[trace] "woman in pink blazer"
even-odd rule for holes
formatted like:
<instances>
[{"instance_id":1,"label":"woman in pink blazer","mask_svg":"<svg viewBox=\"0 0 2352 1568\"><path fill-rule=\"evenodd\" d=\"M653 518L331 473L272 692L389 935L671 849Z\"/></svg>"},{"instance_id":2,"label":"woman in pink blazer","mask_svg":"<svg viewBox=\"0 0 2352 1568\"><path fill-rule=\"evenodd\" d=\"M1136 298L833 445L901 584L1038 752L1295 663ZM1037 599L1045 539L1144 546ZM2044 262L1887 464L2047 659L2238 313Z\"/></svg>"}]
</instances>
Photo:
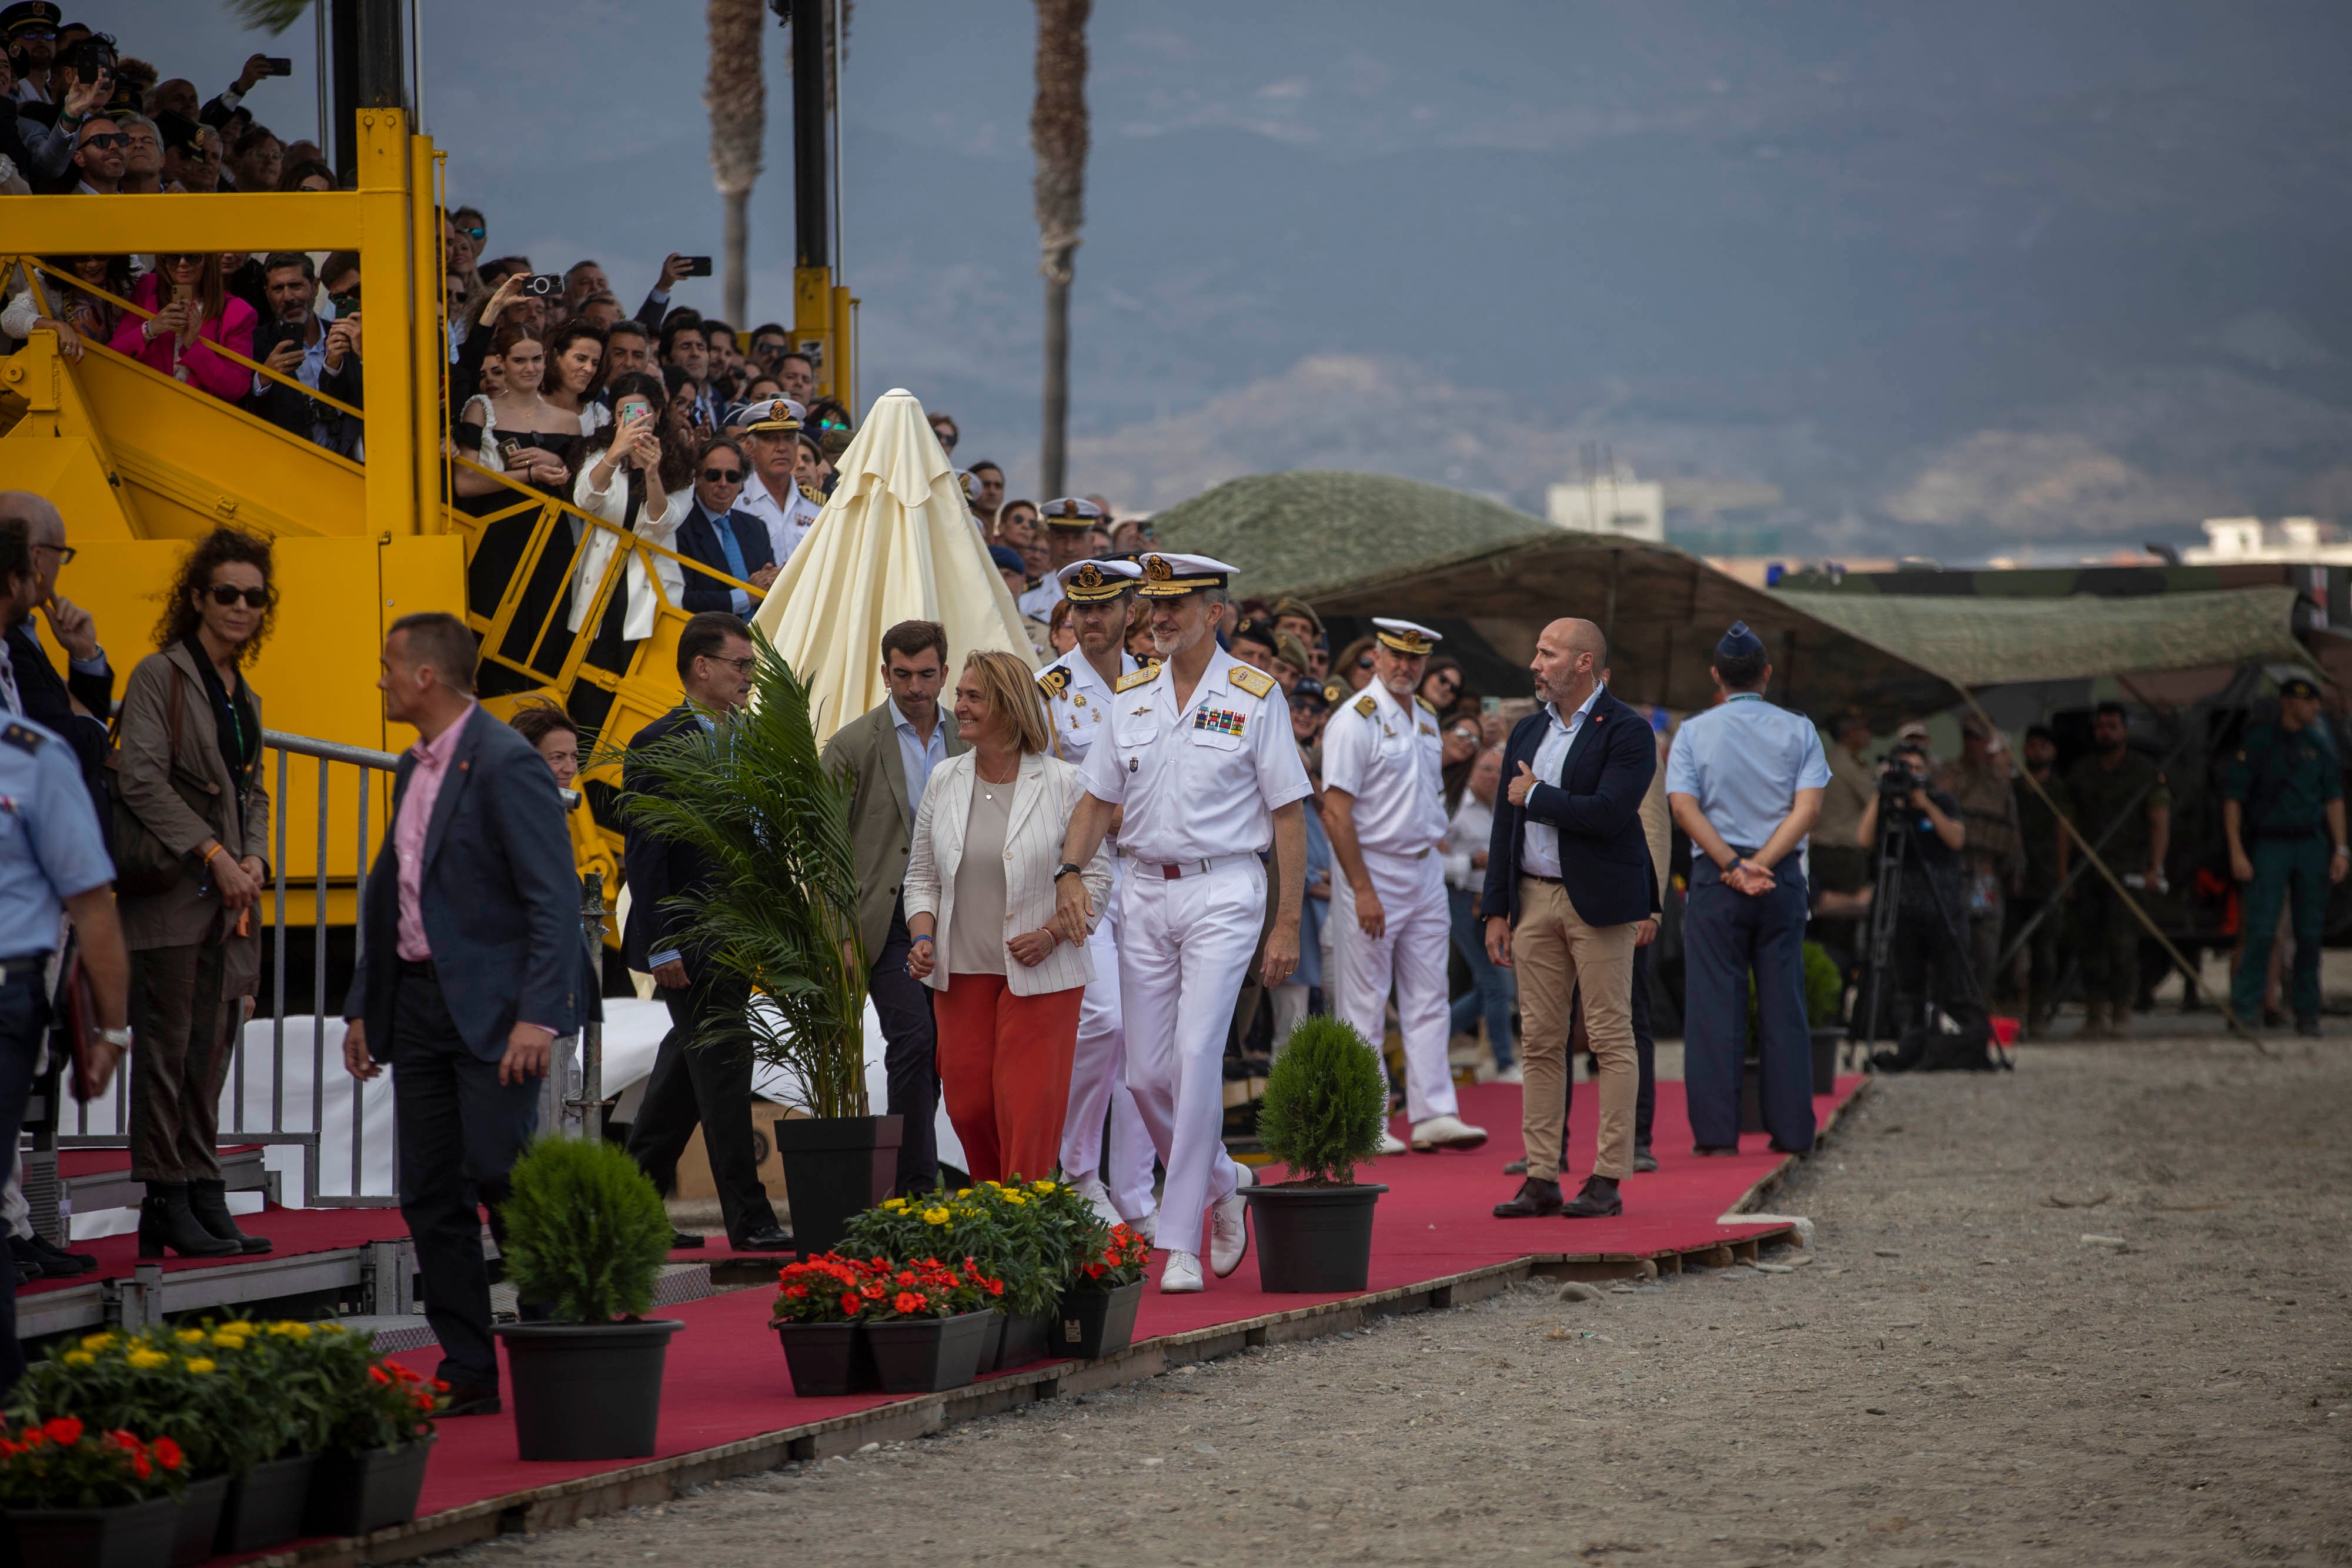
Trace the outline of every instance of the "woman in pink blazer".
<instances>
[{"instance_id":1,"label":"woman in pink blazer","mask_svg":"<svg viewBox=\"0 0 2352 1568\"><path fill-rule=\"evenodd\" d=\"M156 270L139 281L131 297L134 304L158 313L152 319L126 314L109 344L113 350L229 402L239 402L251 389L253 371L215 351L216 345L250 359L257 323L256 312L245 300L225 294L219 254L161 254Z\"/></svg>"}]
</instances>

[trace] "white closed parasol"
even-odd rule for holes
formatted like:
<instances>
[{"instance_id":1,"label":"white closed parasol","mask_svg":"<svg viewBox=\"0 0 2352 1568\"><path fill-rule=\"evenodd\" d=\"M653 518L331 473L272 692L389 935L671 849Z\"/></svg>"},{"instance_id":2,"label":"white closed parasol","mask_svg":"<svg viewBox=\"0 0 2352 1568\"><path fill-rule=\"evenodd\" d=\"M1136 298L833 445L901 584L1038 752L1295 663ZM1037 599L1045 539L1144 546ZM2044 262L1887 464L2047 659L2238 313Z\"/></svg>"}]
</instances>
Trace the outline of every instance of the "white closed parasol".
<instances>
[{"instance_id":1,"label":"white closed parasol","mask_svg":"<svg viewBox=\"0 0 2352 1568\"><path fill-rule=\"evenodd\" d=\"M978 648L1013 652L1034 667L1035 661L1012 597L988 555L955 469L914 395L896 388L880 396L839 461L833 495L752 618L796 673L809 683L818 741L885 700L879 641L887 628L908 620L937 621L947 630L950 686L966 652Z\"/></svg>"}]
</instances>

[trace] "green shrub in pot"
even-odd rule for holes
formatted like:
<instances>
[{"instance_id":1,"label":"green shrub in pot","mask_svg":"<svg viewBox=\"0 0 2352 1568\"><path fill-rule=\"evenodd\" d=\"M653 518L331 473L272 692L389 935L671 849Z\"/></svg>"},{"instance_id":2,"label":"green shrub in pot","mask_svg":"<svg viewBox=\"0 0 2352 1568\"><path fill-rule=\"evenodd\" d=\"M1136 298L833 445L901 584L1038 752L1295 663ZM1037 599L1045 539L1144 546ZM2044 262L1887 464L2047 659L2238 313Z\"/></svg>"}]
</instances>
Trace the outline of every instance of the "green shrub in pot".
<instances>
[{"instance_id":1,"label":"green shrub in pot","mask_svg":"<svg viewBox=\"0 0 2352 1568\"><path fill-rule=\"evenodd\" d=\"M1355 1165L1378 1155L1386 1117L1386 1077L1371 1049L1351 1025L1328 1016L1313 1016L1296 1025L1269 1071L1258 1122L1259 1139L1266 1150L1291 1168L1301 1186L1353 1186Z\"/></svg>"},{"instance_id":2,"label":"green shrub in pot","mask_svg":"<svg viewBox=\"0 0 2352 1568\"><path fill-rule=\"evenodd\" d=\"M606 1141L542 1137L534 1142L511 1169L509 1198L500 1207L507 1277L522 1301L545 1304L557 1322L602 1323L639 1318L652 1306L656 1279L667 1257L674 1228L656 1189L625 1152Z\"/></svg>"}]
</instances>

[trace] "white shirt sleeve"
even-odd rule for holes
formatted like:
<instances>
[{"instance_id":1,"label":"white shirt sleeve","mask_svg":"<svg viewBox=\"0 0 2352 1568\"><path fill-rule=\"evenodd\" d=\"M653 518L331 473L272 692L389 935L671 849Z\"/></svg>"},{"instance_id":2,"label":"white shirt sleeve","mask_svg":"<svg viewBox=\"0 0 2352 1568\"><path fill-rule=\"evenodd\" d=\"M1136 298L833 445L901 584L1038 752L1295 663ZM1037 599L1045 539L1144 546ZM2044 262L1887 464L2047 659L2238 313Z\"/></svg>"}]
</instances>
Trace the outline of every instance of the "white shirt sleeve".
<instances>
[{"instance_id":1,"label":"white shirt sleeve","mask_svg":"<svg viewBox=\"0 0 2352 1568\"><path fill-rule=\"evenodd\" d=\"M1287 721L1287 706L1277 694L1260 701L1254 747L1260 789L1269 812L1309 796L1313 792L1299 749Z\"/></svg>"},{"instance_id":2,"label":"white shirt sleeve","mask_svg":"<svg viewBox=\"0 0 2352 1568\"><path fill-rule=\"evenodd\" d=\"M1123 801L1128 779L1129 776L1117 746L1108 735L1097 737L1088 751L1086 760L1079 766L1080 780L1087 792L1102 800L1116 806Z\"/></svg>"},{"instance_id":3,"label":"white shirt sleeve","mask_svg":"<svg viewBox=\"0 0 2352 1568\"><path fill-rule=\"evenodd\" d=\"M1325 728L1322 755L1323 775L1327 789L1339 789L1353 796L1360 796L1370 727L1354 710L1352 703L1335 714Z\"/></svg>"}]
</instances>

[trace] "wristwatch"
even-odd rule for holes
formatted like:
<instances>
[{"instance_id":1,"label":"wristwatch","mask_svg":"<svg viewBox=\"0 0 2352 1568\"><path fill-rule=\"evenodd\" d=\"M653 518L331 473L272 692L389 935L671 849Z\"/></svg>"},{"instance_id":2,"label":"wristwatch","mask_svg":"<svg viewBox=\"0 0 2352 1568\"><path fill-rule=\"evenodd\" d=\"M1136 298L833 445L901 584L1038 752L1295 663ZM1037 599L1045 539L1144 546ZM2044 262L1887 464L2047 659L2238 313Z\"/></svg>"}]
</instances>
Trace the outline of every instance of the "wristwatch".
<instances>
[{"instance_id":1,"label":"wristwatch","mask_svg":"<svg viewBox=\"0 0 2352 1568\"><path fill-rule=\"evenodd\" d=\"M1057 882L1065 876L1074 874L1082 874L1084 868L1074 862L1064 862L1057 866L1054 873L1053 881Z\"/></svg>"},{"instance_id":2,"label":"wristwatch","mask_svg":"<svg viewBox=\"0 0 2352 1568\"><path fill-rule=\"evenodd\" d=\"M131 1044L131 1031L128 1027L115 1029L100 1029L94 1031L100 1040L121 1051L130 1051Z\"/></svg>"}]
</instances>

